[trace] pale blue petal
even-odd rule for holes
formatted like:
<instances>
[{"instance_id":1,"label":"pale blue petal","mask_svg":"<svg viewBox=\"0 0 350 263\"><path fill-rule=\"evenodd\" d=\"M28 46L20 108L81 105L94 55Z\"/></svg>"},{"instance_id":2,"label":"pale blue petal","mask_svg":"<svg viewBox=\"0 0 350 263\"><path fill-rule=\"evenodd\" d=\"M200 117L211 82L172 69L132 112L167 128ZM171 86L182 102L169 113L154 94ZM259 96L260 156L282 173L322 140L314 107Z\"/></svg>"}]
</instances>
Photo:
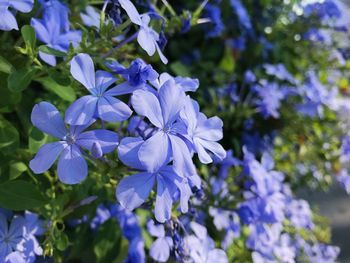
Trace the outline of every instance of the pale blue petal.
<instances>
[{"instance_id":1,"label":"pale blue petal","mask_svg":"<svg viewBox=\"0 0 350 263\"><path fill-rule=\"evenodd\" d=\"M180 111L184 106L184 104L186 96L184 92L176 86L176 82L172 79L170 79L164 83L159 90L159 95L158 95L163 117L165 127L168 124L172 124L178 116L178 115Z\"/></svg>"},{"instance_id":2,"label":"pale blue petal","mask_svg":"<svg viewBox=\"0 0 350 263\"><path fill-rule=\"evenodd\" d=\"M58 168L57 170L60 181L66 184L76 184L81 182L87 177L88 171L88 167L86 162L82 155L82 154L78 147L74 145L65 148L60 157L58 163Z\"/></svg>"},{"instance_id":3,"label":"pale blue petal","mask_svg":"<svg viewBox=\"0 0 350 263\"><path fill-rule=\"evenodd\" d=\"M10 5L15 9L21 12L26 13L30 12L32 9L34 4L34 0L10 0Z\"/></svg>"},{"instance_id":4,"label":"pale blue petal","mask_svg":"<svg viewBox=\"0 0 350 263\"><path fill-rule=\"evenodd\" d=\"M47 54L43 52L39 51L39 57L45 62L49 65L52 66L56 66L57 62L56 57L53 55Z\"/></svg>"},{"instance_id":5,"label":"pale blue petal","mask_svg":"<svg viewBox=\"0 0 350 263\"><path fill-rule=\"evenodd\" d=\"M140 15L137 10L133 4L130 0L119 0L119 2L121 6L127 13L130 19L134 24L141 25L141 20Z\"/></svg>"},{"instance_id":6,"label":"pale blue petal","mask_svg":"<svg viewBox=\"0 0 350 263\"><path fill-rule=\"evenodd\" d=\"M203 113L199 113L198 118L198 123L196 131L196 136L206 140L213 141L217 141L222 139L223 135L223 129L222 131L223 124L222 120L216 116L211 118L207 119Z\"/></svg>"},{"instance_id":7,"label":"pale blue petal","mask_svg":"<svg viewBox=\"0 0 350 263\"><path fill-rule=\"evenodd\" d=\"M100 118L105 121L110 122L118 122L126 120L131 116L132 112L128 105L118 99L115 98L110 96L105 95L98 100L98 110L99 118Z\"/></svg>"},{"instance_id":8,"label":"pale blue petal","mask_svg":"<svg viewBox=\"0 0 350 263\"><path fill-rule=\"evenodd\" d=\"M220 249L214 249L210 251L209 251L206 262L226 263L228 263L229 262L226 254L224 250Z\"/></svg>"},{"instance_id":9,"label":"pale blue petal","mask_svg":"<svg viewBox=\"0 0 350 263\"><path fill-rule=\"evenodd\" d=\"M157 97L155 95L148 91L142 90L136 90L133 94L131 99L132 105L134 109L139 115L147 117L150 121L154 125L159 128L163 128L164 124L162 116L162 112L160 104Z\"/></svg>"},{"instance_id":10,"label":"pale blue petal","mask_svg":"<svg viewBox=\"0 0 350 263\"><path fill-rule=\"evenodd\" d=\"M64 142L60 141L60 142L47 143L41 147L33 159L31 160L29 165L31 169L35 174L39 174L44 172L48 170L53 164L64 149L68 145Z\"/></svg>"},{"instance_id":11,"label":"pale blue petal","mask_svg":"<svg viewBox=\"0 0 350 263\"><path fill-rule=\"evenodd\" d=\"M152 34L150 34L149 28L141 28L139 31L138 35L137 40L140 45L147 53L150 56L154 55L154 54L156 50L156 46L154 38Z\"/></svg>"},{"instance_id":12,"label":"pale blue petal","mask_svg":"<svg viewBox=\"0 0 350 263\"><path fill-rule=\"evenodd\" d=\"M170 253L170 248L166 238L158 238L152 245L150 249L150 255L155 261L160 262L165 262L169 259Z\"/></svg>"},{"instance_id":13,"label":"pale blue petal","mask_svg":"<svg viewBox=\"0 0 350 263\"><path fill-rule=\"evenodd\" d=\"M149 220L147 223L147 229L150 235L154 237L165 237L165 232L164 225L162 224L154 224L156 223L152 220Z\"/></svg>"},{"instance_id":14,"label":"pale blue petal","mask_svg":"<svg viewBox=\"0 0 350 263\"><path fill-rule=\"evenodd\" d=\"M76 144L91 151L92 151L94 143L98 143L101 148L101 149L104 154L112 152L117 146L119 141L118 134L114 132L107 130L102 129L98 130L93 130L81 133L76 140Z\"/></svg>"},{"instance_id":15,"label":"pale blue petal","mask_svg":"<svg viewBox=\"0 0 350 263\"><path fill-rule=\"evenodd\" d=\"M56 108L56 107L51 104L47 102L41 102L35 105L32 111L31 116L31 121L33 125L42 131L50 135L61 139L66 136L68 132L62 119L60 114Z\"/></svg>"},{"instance_id":16,"label":"pale blue petal","mask_svg":"<svg viewBox=\"0 0 350 263\"><path fill-rule=\"evenodd\" d=\"M130 85L128 81L126 81L112 88L105 92L105 95L114 96L122 95L127 94L133 93L135 91L143 87L141 86L134 86Z\"/></svg>"},{"instance_id":17,"label":"pale blue petal","mask_svg":"<svg viewBox=\"0 0 350 263\"><path fill-rule=\"evenodd\" d=\"M67 52L71 43L73 47L76 48L77 46L81 41L82 36L82 32L78 30L72 30L60 35L57 38L55 42L55 45L59 47L57 49L65 52L66 50Z\"/></svg>"},{"instance_id":18,"label":"pale blue petal","mask_svg":"<svg viewBox=\"0 0 350 263\"><path fill-rule=\"evenodd\" d=\"M167 183L163 178L162 176L158 176L157 179L157 192L155 208L155 218L156 218L158 222L163 223L171 218L171 213L173 201L173 196L176 191L176 189L175 185L171 183Z\"/></svg>"},{"instance_id":19,"label":"pale blue petal","mask_svg":"<svg viewBox=\"0 0 350 263\"><path fill-rule=\"evenodd\" d=\"M162 131L158 131L158 132L144 142L139 149L138 156L143 166L150 172L155 172L159 170L162 166L166 165L170 158L170 148L168 135Z\"/></svg>"},{"instance_id":20,"label":"pale blue petal","mask_svg":"<svg viewBox=\"0 0 350 263\"><path fill-rule=\"evenodd\" d=\"M142 138L138 137L127 137L122 139L118 147L118 156L121 161L126 165L132 168L138 169L141 170L145 170L145 168L141 163L138 157L138 153L141 146L144 141Z\"/></svg>"},{"instance_id":21,"label":"pale blue petal","mask_svg":"<svg viewBox=\"0 0 350 263\"><path fill-rule=\"evenodd\" d=\"M148 173L137 173L139 174L134 174L122 179L118 186L116 190L116 195L118 200L123 207L132 210L138 207L143 203L144 203L148 196L149 196L150 192L153 187L155 179L155 175Z\"/></svg>"},{"instance_id":22,"label":"pale blue petal","mask_svg":"<svg viewBox=\"0 0 350 263\"><path fill-rule=\"evenodd\" d=\"M50 34L46 26L43 22L43 20L39 20L39 19L32 18L31 21L31 25L34 29L36 34L37 39L38 39L43 42L47 44L51 42L51 39Z\"/></svg>"},{"instance_id":23,"label":"pale blue petal","mask_svg":"<svg viewBox=\"0 0 350 263\"><path fill-rule=\"evenodd\" d=\"M201 162L205 164L210 163L212 162L212 158L208 155L207 151L211 152L212 153L216 156L218 160L223 160L226 156L226 152L225 150L219 143L195 138L194 140L194 144L198 154L198 156Z\"/></svg>"},{"instance_id":24,"label":"pale blue petal","mask_svg":"<svg viewBox=\"0 0 350 263\"><path fill-rule=\"evenodd\" d=\"M167 64L168 62L168 60L165 56L157 43L155 41L155 46L159 56L161 60L164 64Z\"/></svg>"},{"instance_id":25,"label":"pale blue petal","mask_svg":"<svg viewBox=\"0 0 350 263\"><path fill-rule=\"evenodd\" d=\"M72 104L69 106L66 112L65 119L66 123L68 123L72 125L85 125L90 122L93 118L96 111L96 107L98 99L97 97L90 95L89 95L81 97Z\"/></svg>"},{"instance_id":26,"label":"pale blue petal","mask_svg":"<svg viewBox=\"0 0 350 263\"><path fill-rule=\"evenodd\" d=\"M0 23L0 30L9 31L13 29L18 30L18 25L15 16L6 8L1 8L0 11L0 18L1 16Z\"/></svg>"},{"instance_id":27,"label":"pale blue petal","mask_svg":"<svg viewBox=\"0 0 350 263\"><path fill-rule=\"evenodd\" d=\"M91 58L88 54L80 53L73 58L71 62L71 67L70 71L73 77L78 81L84 86L93 94L95 90L95 73L94 66L93 62Z\"/></svg>"}]
</instances>

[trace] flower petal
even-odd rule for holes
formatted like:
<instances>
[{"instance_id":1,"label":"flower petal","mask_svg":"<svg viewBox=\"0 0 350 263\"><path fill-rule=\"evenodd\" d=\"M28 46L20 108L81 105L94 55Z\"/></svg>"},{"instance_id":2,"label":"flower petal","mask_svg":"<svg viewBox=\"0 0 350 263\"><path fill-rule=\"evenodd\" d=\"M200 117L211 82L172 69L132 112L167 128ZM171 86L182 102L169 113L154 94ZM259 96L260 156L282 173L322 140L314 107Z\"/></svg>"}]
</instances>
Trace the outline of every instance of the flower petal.
<instances>
[{"instance_id":1,"label":"flower petal","mask_svg":"<svg viewBox=\"0 0 350 263\"><path fill-rule=\"evenodd\" d=\"M166 262L168 259L170 255L170 248L168 242L167 244L167 239L162 237L163 238L158 238L152 245L150 249L150 255L155 261L160 262Z\"/></svg>"},{"instance_id":2,"label":"flower petal","mask_svg":"<svg viewBox=\"0 0 350 263\"><path fill-rule=\"evenodd\" d=\"M108 130L102 129L98 130L93 130L81 133L76 140L76 144L91 151L92 151L94 143L98 143L100 146L102 150L103 154L109 153L113 151L117 146L119 141L118 134L114 132Z\"/></svg>"},{"instance_id":3,"label":"flower petal","mask_svg":"<svg viewBox=\"0 0 350 263\"><path fill-rule=\"evenodd\" d=\"M39 52L39 57L45 62L49 65L52 66L56 66L57 62L56 57L53 55L47 54L40 51Z\"/></svg>"},{"instance_id":4,"label":"flower petal","mask_svg":"<svg viewBox=\"0 0 350 263\"><path fill-rule=\"evenodd\" d=\"M170 158L170 148L168 135L161 131L159 131L144 142L139 149L138 156L143 166L150 172L155 172L159 170L162 166L166 165Z\"/></svg>"},{"instance_id":5,"label":"flower petal","mask_svg":"<svg viewBox=\"0 0 350 263\"><path fill-rule=\"evenodd\" d=\"M118 186L116 190L116 196L121 205L125 208L132 210L140 206L147 199L154 184L155 179L155 175L145 172L143 173L134 174L122 179Z\"/></svg>"},{"instance_id":6,"label":"flower petal","mask_svg":"<svg viewBox=\"0 0 350 263\"><path fill-rule=\"evenodd\" d=\"M128 105L118 99L114 98L115 97L108 96L104 95L106 96L100 98L98 101L98 113L100 118L105 121L110 122L119 122L127 119L131 116L132 112Z\"/></svg>"},{"instance_id":7,"label":"flower petal","mask_svg":"<svg viewBox=\"0 0 350 263\"><path fill-rule=\"evenodd\" d=\"M156 51L156 41L151 33L149 28L145 28L141 27L138 34L137 40L140 45L147 53L150 56L154 55L154 54Z\"/></svg>"},{"instance_id":8,"label":"flower petal","mask_svg":"<svg viewBox=\"0 0 350 263\"><path fill-rule=\"evenodd\" d=\"M127 13L130 19L134 24L141 25L141 20L140 15L137 10L133 4L130 0L119 0L119 2L121 6Z\"/></svg>"},{"instance_id":9,"label":"flower petal","mask_svg":"<svg viewBox=\"0 0 350 263\"><path fill-rule=\"evenodd\" d=\"M68 123L72 125L85 125L90 122L93 118L96 111L96 107L98 99L97 97L90 95L89 95L81 97L72 104L69 106L66 112L65 119L66 123Z\"/></svg>"},{"instance_id":10,"label":"flower petal","mask_svg":"<svg viewBox=\"0 0 350 263\"><path fill-rule=\"evenodd\" d=\"M57 170L60 181L66 184L76 184L81 182L87 177L88 171L87 163L83 157L81 152L77 146L73 145L65 148L60 157L58 163L58 170Z\"/></svg>"},{"instance_id":11,"label":"flower petal","mask_svg":"<svg viewBox=\"0 0 350 263\"><path fill-rule=\"evenodd\" d=\"M41 102L35 105L32 111L31 116L31 121L33 125L42 131L50 135L60 139L64 137L68 132L63 121L61 116L55 106L47 102Z\"/></svg>"},{"instance_id":12,"label":"flower petal","mask_svg":"<svg viewBox=\"0 0 350 263\"><path fill-rule=\"evenodd\" d=\"M168 124L172 124L178 116L178 115L180 111L184 106L186 96L184 92L176 86L174 79L170 79L164 83L159 90L159 95L158 95L163 117L164 123L164 125Z\"/></svg>"},{"instance_id":13,"label":"flower petal","mask_svg":"<svg viewBox=\"0 0 350 263\"><path fill-rule=\"evenodd\" d=\"M135 111L140 115L147 117L150 121L154 125L159 128L162 128L164 124L162 117L162 112L160 104L157 97L155 95L148 91L142 90L136 90L133 94L131 98L132 105Z\"/></svg>"},{"instance_id":14,"label":"flower petal","mask_svg":"<svg viewBox=\"0 0 350 263\"><path fill-rule=\"evenodd\" d=\"M94 66L93 62L91 58L88 54L80 53L73 58L71 62L71 67L70 71L73 77L83 85L92 93L94 93L95 85L95 73Z\"/></svg>"},{"instance_id":15,"label":"flower petal","mask_svg":"<svg viewBox=\"0 0 350 263\"><path fill-rule=\"evenodd\" d=\"M26 13L30 12L32 9L34 4L34 0L10 0L10 5L15 9L21 12Z\"/></svg>"},{"instance_id":16,"label":"flower petal","mask_svg":"<svg viewBox=\"0 0 350 263\"><path fill-rule=\"evenodd\" d=\"M145 170L144 166L141 163L139 159L138 154L140 148L144 141L142 138L138 137L127 137L122 139L118 147L118 156L121 161L126 165L132 168L138 169L141 170Z\"/></svg>"},{"instance_id":17,"label":"flower petal","mask_svg":"<svg viewBox=\"0 0 350 263\"><path fill-rule=\"evenodd\" d=\"M6 8L1 8L0 11L0 17L1 15L0 24L0 30L9 31L13 29L18 30L18 25L15 16Z\"/></svg>"},{"instance_id":18,"label":"flower petal","mask_svg":"<svg viewBox=\"0 0 350 263\"><path fill-rule=\"evenodd\" d=\"M171 213L173 201L173 196L176 191L176 186L172 183L170 183L165 180L164 180L162 176L158 176L157 179L157 192L155 208L155 218L156 218L158 222L163 223L171 218Z\"/></svg>"},{"instance_id":19,"label":"flower petal","mask_svg":"<svg viewBox=\"0 0 350 263\"><path fill-rule=\"evenodd\" d=\"M48 170L53 164L64 149L67 145L65 142L55 142L51 143L48 143L42 146L37 153L35 157L31 160L29 165L31 169L35 174L39 174L44 172Z\"/></svg>"}]
</instances>

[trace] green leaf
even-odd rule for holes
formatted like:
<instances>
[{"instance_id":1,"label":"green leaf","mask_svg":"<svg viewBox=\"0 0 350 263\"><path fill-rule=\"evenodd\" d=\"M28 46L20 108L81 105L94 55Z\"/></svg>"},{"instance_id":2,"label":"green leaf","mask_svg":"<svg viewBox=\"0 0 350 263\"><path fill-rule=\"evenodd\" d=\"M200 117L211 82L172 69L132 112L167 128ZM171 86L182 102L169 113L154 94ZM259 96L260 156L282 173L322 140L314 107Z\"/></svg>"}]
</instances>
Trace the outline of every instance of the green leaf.
<instances>
[{"instance_id":1,"label":"green leaf","mask_svg":"<svg viewBox=\"0 0 350 263\"><path fill-rule=\"evenodd\" d=\"M118 256L121 252L119 248L121 244L121 235L119 226L115 220L108 220L103 224L99 227L94 240L94 252L96 256L98 263L109 263L114 261Z\"/></svg>"},{"instance_id":2,"label":"green leaf","mask_svg":"<svg viewBox=\"0 0 350 263\"><path fill-rule=\"evenodd\" d=\"M221 61L219 66L220 68L228 73L233 73L235 68L235 62L231 49L228 47L226 47L224 55Z\"/></svg>"},{"instance_id":3,"label":"green leaf","mask_svg":"<svg viewBox=\"0 0 350 263\"><path fill-rule=\"evenodd\" d=\"M76 96L74 90L69 86L64 86L59 84L52 79L47 77L43 78L41 78L37 80L39 82L48 90L54 93L60 97L61 98L67 101L72 102L76 100Z\"/></svg>"},{"instance_id":4,"label":"green leaf","mask_svg":"<svg viewBox=\"0 0 350 263\"><path fill-rule=\"evenodd\" d=\"M10 165L10 180L16 179L18 177L28 169L26 165L22 162L17 162Z\"/></svg>"},{"instance_id":5,"label":"green leaf","mask_svg":"<svg viewBox=\"0 0 350 263\"><path fill-rule=\"evenodd\" d=\"M177 75L186 77L189 76L190 76L190 72L189 72L187 67L183 64L180 62L179 61L172 63L170 66L171 70Z\"/></svg>"},{"instance_id":6,"label":"green leaf","mask_svg":"<svg viewBox=\"0 0 350 263\"><path fill-rule=\"evenodd\" d=\"M21 28L21 33L24 41L26 45L27 50L34 50L36 45L36 36L35 31L31 26L27 25L26 25Z\"/></svg>"},{"instance_id":7,"label":"green leaf","mask_svg":"<svg viewBox=\"0 0 350 263\"><path fill-rule=\"evenodd\" d=\"M8 153L15 151L16 149L19 145L19 134L16 128L9 122L3 118L0 118L0 151Z\"/></svg>"},{"instance_id":8,"label":"green leaf","mask_svg":"<svg viewBox=\"0 0 350 263\"><path fill-rule=\"evenodd\" d=\"M35 69L22 68L10 74L8 78L8 87L10 91L14 92L18 92L22 91L28 87L28 86L31 82L37 70Z\"/></svg>"},{"instance_id":9,"label":"green leaf","mask_svg":"<svg viewBox=\"0 0 350 263\"><path fill-rule=\"evenodd\" d=\"M42 52L46 54L53 55L59 57L65 57L67 54L66 53L49 47L44 45L40 45L38 49Z\"/></svg>"},{"instance_id":10,"label":"green leaf","mask_svg":"<svg viewBox=\"0 0 350 263\"><path fill-rule=\"evenodd\" d=\"M25 181L17 180L15 181L10 181L0 184L0 207L12 210L24 210L37 208L43 206L46 202L40 191L35 187L37 186Z\"/></svg>"},{"instance_id":11,"label":"green leaf","mask_svg":"<svg viewBox=\"0 0 350 263\"><path fill-rule=\"evenodd\" d=\"M13 67L6 59L1 56L0 57L0 72L3 72L9 74L13 71Z\"/></svg>"},{"instance_id":12,"label":"green leaf","mask_svg":"<svg viewBox=\"0 0 350 263\"><path fill-rule=\"evenodd\" d=\"M33 127L29 130L28 147L30 152L34 154L35 153L36 153L43 144L47 142L48 136L36 128L34 127Z\"/></svg>"}]
</instances>

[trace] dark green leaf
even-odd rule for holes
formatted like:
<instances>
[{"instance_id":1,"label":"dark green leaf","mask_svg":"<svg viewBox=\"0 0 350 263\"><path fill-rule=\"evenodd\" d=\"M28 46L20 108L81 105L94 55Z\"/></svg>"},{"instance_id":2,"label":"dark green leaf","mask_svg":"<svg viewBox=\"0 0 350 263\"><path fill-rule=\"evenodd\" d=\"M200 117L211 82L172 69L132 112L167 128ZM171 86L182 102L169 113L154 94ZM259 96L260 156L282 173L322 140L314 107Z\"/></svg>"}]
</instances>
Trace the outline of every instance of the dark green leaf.
<instances>
[{"instance_id":1,"label":"dark green leaf","mask_svg":"<svg viewBox=\"0 0 350 263\"><path fill-rule=\"evenodd\" d=\"M47 77L45 78L41 78L36 81L38 81L48 90L54 93L63 99L67 101L71 102L75 101L76 97L74 90L69 86L64 86L59 84L52 79Z\"/></svg>"},{"instance_id":2,"label":"dark green leaf","mask_svg":"<svg viewBox=\"0 0 350 263\"><path fill-rule=\"evenodd\" d=\"M23 210L32 209L36 208L41 207L45 204L45 200L40 191L35 187L37 186L25 181L17 180L15 181L10 181L0 184L0 207L12 210Z\"/></svg>"},{"instance_id":3,"label":"dark green leaf","mask_svg":"<svg viewBox=\"0 0 350 263\"><path fill-rule=\"evenodd\" d=\"M12 180L17 178L18 177L28 169L26 165L22 162L17 162L10 165L10 179Z\"/></svg>"},{"instance_id":4,"label":"dark green leaf","mask_svg":"<svg viewBox=\"0 0 350 263\"><path fill-rule=\"evenodd\" d=\"M6 120L2 118L0 118L0 151L8 153L11 152L15 151L19 144L19 134L17 130L11 123Z\"/></svg>"},{"instance_id":5,"label":"dark green leaf","mask_svg":"<svg viewBox=\"0 0 350 263\"><path fill-rule=\"evenodd\" d=\"M39 149L47 140L48 136L39 130L35 128L31 128L29 131L28 147L31 153L36 153Z\"/></svg>"},{"instance_id":6,"label":"dark green leaf","mask_svg":"<svg viewBox=\"0 0 350 263\"><path fill-rule=\"evenodd\" d=\"M22 68L22 69L15 71L11 74L9 75L8 80L8 86L9 90L14 92L18 92L22 91L27 88L31 81L37 71L36 69L32 69Z\"/></svg>"}]
</instances>

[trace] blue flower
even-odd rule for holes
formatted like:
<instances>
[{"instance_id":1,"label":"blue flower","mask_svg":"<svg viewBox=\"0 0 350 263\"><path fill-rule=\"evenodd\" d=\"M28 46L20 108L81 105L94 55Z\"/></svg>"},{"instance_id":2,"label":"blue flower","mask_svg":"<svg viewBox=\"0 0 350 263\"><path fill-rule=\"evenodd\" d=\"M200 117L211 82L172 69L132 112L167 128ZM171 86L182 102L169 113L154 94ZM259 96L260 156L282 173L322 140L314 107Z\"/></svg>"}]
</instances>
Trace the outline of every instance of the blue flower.
<instances>
[{"instance_id":1,"label":"blue flower","mask_svg":"<svg viewBox=\"0 0 350 263\"><path fill-rule=\"evenodd\" d=\"M18 25L16 19L14 15L8 8L12 8L18 11L23 13L27 13L31 11L33 7L34 3L34 0L20 0L22 1L14 0L7 0L5 1L1 1L0 4L0 30L9 31L13 29L18 30Z\"/></svg>"},{"instance_id":2,"label":"blue flower","mask_svg":"<svg viewBox=\"0 0 350 263\"><path fill-rule=\"evenodd\" d=\"M87 125L95 117L97 117L104 121L111 122L117 122L125 120L129 118L132 112L130 108L123 102L113 97L115 95L119 94L118 86L111 89L107 90L116 80L111 73L100 71L95 72L93 61L89 55L81 53L74 57L71 62L71 75L78 81L89 91L91 95L87 95L82 97L73 103L67 110L65 120L68 123L72 125Z\"/></svg>"},{"instance_id":3,"label":"blue flower","mask_svg":"<svg viewBox=\"0 0 350 263\"><path fill-rule=\"evenodd\" d=\"M187 126L187 132L189 140L193 143L193 147L199 158L202 163L207 164L213 162L213 160L209 153L211 153L219 160L223 160L226 156L226 152L224 149L217 141L221 140L223 136L223 130L222 132L223 123L221 119L215 116L208 119L204 114L199 111L199 105L187 95L185 106L180 113L181 118Z\"/></svg>"},{"instance_id":4,"label":"blue flower","mask_svg":"<svg viewBox=\"0 0 350 263\"><path fill-rule=\"evenodd\" d=\"M213 240L209 236L207 233L207 229L203 226L195 222L190 223L191 228L195 235L189 235L185 237L184 242L190 258L194 263L209 263L213 262L222 263L228 263L228 259L224 250L215 248L215 244Z\"/></svg>"},{"instance_id":5,"label":"blue flower","mask_svg":"<svg viewBox=\"0 0 350 263\"><path fill-rule=\"evenodd\" d=\"M174 169L180 176L195 177L196 173L190 152L183 135L187 133L186 129L182 123L177 121L181 110L184 106L186 97L185 93L178 87L173 79L170 79L161 86L156 94L147 90L136 90L133 94L131 100L132 105L135 111L141 116L147 117L150 122L156 127L156 132L142 144L138 155L142 164L146 167L148 171L156 171L172 158L174 165Z\"/></svg>"},{"instance_id":6,"label":"blue flower","mask_svg":"<svg viewBox=\"0 0 350 263\"><path fill-rule=\"evenodd\" d=\"M161 73L158 80L151 81L151 83L155 88L159 90L161 86L167 82L169 80L174 81L176 86L180 89L185 92L194 92L198 89L199 85L199 81L198 79L194 79L187 77L174 77L167 73Z\"/></svg>"},{"instance_id":7,"label":"blue flower","mask_svg":"<svg viewBox=\"0 0 350 263\"><path fill-rule=\"evenodd\" d=\"M277 65L269 64L264 64L263 66L266 72L266 74L273 76L280 80L283 80L288 81L293 84L296 84L297 82L295 78L290 74L283 64L275 64Z\"/></svg>"},{"instance_id":8,"label":"blue flower","mask_svg":"<svg viewBox=\"0 0 350 263\"><path fill-rule=\"evenodd\" d=\"M141 152L145 142L140 138L127 137L122 140L118 148L118 155L120 160L126 165L130 167L142 171L122 179L116 190L116 195L118 200L122 206L130 210L132 210L144 203L153 187L156 181L157 183L157 194L155 206L155 217L160 223L170 219L172 206L174 200L180 199L182 212L187 212L188 206L188 201L191 191L186 179L177 175L171 166L167 166L165 161L160 167L156 167L144 165L141 161L141 154L146 155L147 159L151 157L149 152ZM155 162L159 161L154 158L153 156L152 161ZM157 140L158 145L161 145L159 140Z\"/></svg>"},{"instance_id":9,"label":"blue flower","mask_svg":"<svg viewBox=\"0 0 350 263\"><path fill-rule=\"evenodd\" d=\"M57 13L53 12L45 14L43 19L32 18L31 25L35 30L38 39L44 43L49 47L62 52L67 52L71 43L75 48L81 40L81 31L75 30L69 30L69 23L68 25L68 29L64 29L61 24L57 22ZM41 59L47 63L52 66L56 66L56 56L48 54L39 51L39 55Z\"/></svg>"},{"instance_id":10,"label":"blue flower","mask_svg":"<svg viewBox=\"0 0 350 263\"><path fill-rule=\"evenodd\" d=\"M68 16L70 11L68 7L59 0L39 0L40 4L43 6L44 10L44 19L47 19L48 16L53 16L57 26L63 30L65 32L69 31L69 26L70 28Z\"/></svg>"},{"instance_id":11,"label":"blue flower","mask_svg":"<svg viewBox=\"0 0 350 263\"><path fill-rule=\"evenodd\" d=\"M95 157L101 157L102 154L112 152L116 147L118 143L118 134L107 130L94 130L83 132L91 123L84 126L71 126L68 131L57 109L51 104L46 102L42 102L34 106L31 116L31 120L34 126L40 130L54 137L59 139L59 141L46 144L41 147L35 157L30 162L30 168L37 174L47 171L53 164L57 158L59 158L57 171L60 181L67 184L77 184L86 178L88 171L87 164L83 156L82 148L92 151Z\"/></svg>"},{"instance_id":12,"label":"blue flower","mask_svg":"<svg viewBox=\"0 0 350 263\"><path fill-rule=\"evenodd\" d=\"M4 214L0 213L0 262L12 263L25 262L34 262L36 257L42 255L43 251L38 242L35 236L42 235L44 231L43 226L43 221L39 220L38 215L29 212L25 212L25 216L13 216L10 226L8 226L8 220L11 218L7 218Z\"/></svg>"},{"instance_id":13,"label":"blue flower","mask_svg":"<svg viewBox=\"0 0 350 263\"><path fill-rule=\"evenodd\" d=\"M129 68L126 68L117 62L115 61L108 63L107 66L114 72L123 76L128 82L123 85L119 85L124 87L125 89L129 89L129 93L131 93L138 88L145 85L149 81L155 81L160 75L155 71L151 65L146 64L143 60L138 58L133 61L132 62ZM127 84L128 84L133 87L128 87Z\"/></svg>"},{"instance_id":14,"label":"blue flower","mask_svg":"<svg viewBox=\"0 0 350 263\"><path fill-rule=\"evenodd\" d=\"M146 51L149 56L152 56L157 51L160 57L161 61L165 64L167 64L168 60L163 54L159 46L158 41L160 41L160 35L149 26L151 18L148 14L144 14L140 15L135 7L130 0L118 0L121 6L127 13L129 17L132 22L140 27L137 38L138 42L142 48Z\"/></svg>"}]
</instances>

